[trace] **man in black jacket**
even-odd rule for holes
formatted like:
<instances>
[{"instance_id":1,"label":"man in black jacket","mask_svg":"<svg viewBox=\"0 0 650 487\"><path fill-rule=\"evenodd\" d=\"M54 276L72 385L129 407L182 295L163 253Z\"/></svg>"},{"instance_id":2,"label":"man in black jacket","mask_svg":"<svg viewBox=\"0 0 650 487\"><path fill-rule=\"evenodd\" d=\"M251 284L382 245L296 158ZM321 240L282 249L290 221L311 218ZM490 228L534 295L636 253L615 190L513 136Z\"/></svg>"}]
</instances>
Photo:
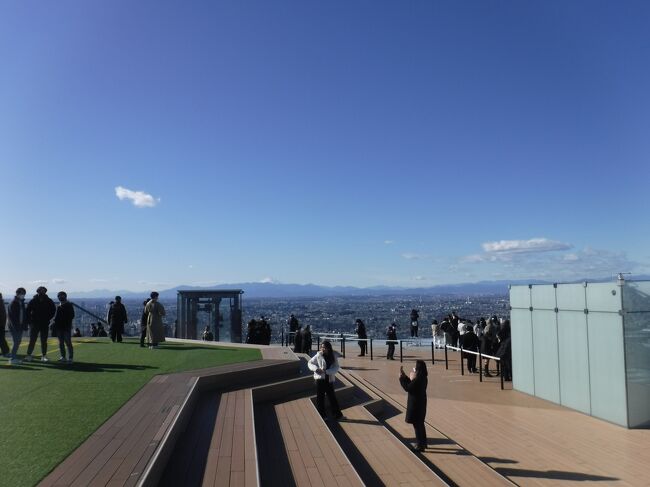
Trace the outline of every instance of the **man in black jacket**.
<instances>
[{"instance_id":1,"label":"man in black jacket","mask_svg":"<svg viewBox=\"0 0 650 487\"><path fill-rule=\"evenodd\" d=\"M27 306L27 312L31 326L30 331L30 339L25 360L30 362L33 358L32 355L37 339L40 334L41 349L42 353L41 362L48 362L47 353L47 343L49 327L50 322L55 315L56 307L53 301L47 295L47 289L41 285L37 290L37 293Z\"/></svg>"},{"instance_id":2,"label":"man in black jacket","mask_svg":"<svg viewBox=\"0 0 650 487\"><path fill-rule=\"evenodd\" d=\"M111 306L108 313L108 322L110 326L110 334L112 342L122 342L122 335L124 331L124 325L128 322L126 309L121 302L121 296L115 296L115 302Z\"/></svg>"},{"instance_id":3,"label":"man in black jacket","mask_svg":"<svg viewBox=\"0 0 650 487\"><path fill-rule=\"evenodd\" d=\"M59 362L68 363L73 363L73 349L71 337L72 325L75 314L73 306L67 299L67 294L63 291L58 293L57 297L60 303L56 310L53 328L59 342L60 355ZM68 357L66 360L66 346L68 353Z\"/></svg>"}]
</instances>

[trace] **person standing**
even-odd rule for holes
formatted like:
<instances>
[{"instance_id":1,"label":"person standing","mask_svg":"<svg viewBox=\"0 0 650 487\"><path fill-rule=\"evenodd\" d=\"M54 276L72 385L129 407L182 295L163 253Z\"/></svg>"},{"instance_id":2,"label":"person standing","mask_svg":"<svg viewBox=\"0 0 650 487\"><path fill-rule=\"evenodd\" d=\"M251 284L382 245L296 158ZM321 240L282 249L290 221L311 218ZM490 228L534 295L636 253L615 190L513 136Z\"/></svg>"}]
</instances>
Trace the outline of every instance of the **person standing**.
<instances>
[{"instance_id":1,"label":"person standing","mask_svg":"<svg viewBox=\"0 0 650 487\"><path fill-rule=\"evenodd\" d=\"M462 347L464 351L463 353L467 360L467 368L470 373L477 373L476 364L476 354L466 352L474 352L478 353L479 349L479 342L478 338L474 332L473 328L471 324L467 324L465 327L465 332L462 338Z\"/></svg>"},{"instance_id":2,"label":"person standing","mask_svg":"<svg viewBox=\"0 0 650 487\"><path fill-rule=\"evenodd\" d=\"M54 320L53 330L58 338L60 354L59 362L68 363L73 364L73 347L71 337L72 329L72 325L75 314L73 305L67 299L67 294L62 291L57 294L59 302L55 315ZM67 360L66 357L66 346L67 348Z\"/></svg>"},{"instance_id":3,"label":"person standing","mask_svg":"<svg viewBox=\"0 0 650 487\"><path fill-rule=\"evenodd\" d=\"M165 315L165 310L163 305L158 301L159 293L154 291L150 295L150 300L145 307L145 310L147 314L147 339L150 345L149 346L150 349L158 348L158 344L165 341L163 318Z\"/></svg>"},{"instance_id":4,"label":"person standing","mask_svg":"<svg viewBox=\"0 0 650 487\"><path fill-rule=\"evenodd\" d=\"M496 352L496 356L500 358L501 362L501 371L504 381L512 381L512 365L511 342L511 338L510 321L506 319L501 326L497 336L499 342L499 346Z\"/></svg>"},{"instance_id":5,"label":"person standing","mask_svg":"<svg viewBox=\"0 0 650 487\"><path fill-rule=\"evenodd\" d=\"M147 325L148 317L146 309L147 303L150 301L150 297L143 302L143 310L140 321L140 347L145 348L145 341L147 333Z\"/></svg>"},{"instance_id":6,"label":"person standing","mask_svg":"<svg viewBox=\"0 0 650 487\"><path fill-rule=\"evenodd\" d=\"M386 343L388 348L387 349L387 360L394 360L395 344L396 339L397 341L397 332L396 334L397 329L395 323L391 323L387 329L386 333L387 337Z\"/></svg>"},{"instance_id":7,"label":"person standing","mask_svg":"<svg viewBox=\"0 0 650 487\"><path fill-rule=\"evenodd\" d=\"M427 396L426 391L428 383L428 375L425 362L417 359L415 368L410 373L408 377L405 373L403 367L400 367L399 383L408 394L407 407L405 421L413 425L415 433L417 445L415 449L420 452L425 451L427 444L426 430L424 424L426 415L427 401Z\"/></svg>"},{"instance_id":8,"label":"person standing","mask_svg":"<svg viewBox=\"0 0 650 487\"><path fill-rule=\"evenodd\" d=\"M294 352L297 353L302 353L303 348L302 339L302 331L300 325L299 325L295 332L294 337Z\"/></svg>"},{"instance_id":9,"label":"person standing","mask_svg":"<svg viewBox=\"0 0 650 487\"><path fill-rule=\"evenodd\" d=\"M300 325L298 320L292 312L288 320L289 332L289 340L290 344L293 344L297 333L299 333Z\"/></svg>"},{"instance_id":10,"label":"person standing","mask_svg":"<svg viewBox=\"0 0 650 487\"><path fill-rule=\"evenodd\" d=\"M47 353L47 343L49 327L50 322L54 316L56 310L56 306L52 300L47 295L47 289L41 285L37 290L37 293L29 303L27 307L28 320L31 326L30 333L30 338L25 361L30 361L33 359L32 354L37 340L40 334L41 351L42 353L41 362L48 362Z\"/></svg>"},{"instance_id":11,"label":"person standing","mask_svg":"<svg viewBox=\"0 0 650 487\"><path fill-rule=\"evenodd\" d=\"M318 411L323 419L327 420L324 403L324 397L327 395L332 413L336 419L341 419L343 416L338 404L333 385L335 381L335 376L339 369L339 364L330 342L326 340L322 342L320 351L311 358L308 362L308 367L314 374L317 396L316 406Z\"/></svg>"},{"instance_id":12,"label":"person standing","mask_svg":"<svg viewBox=\"0 0 650 487\"><path fill-rule=\"evenodd\" d=\"M411 337L418 337L418 329L419 325L418 322L419 318L419 314L417 310L416 309L412 309L410 314L411 330Z\"/></svg>"},{"instance_id":13,"label":"person standing","mask_svg":"<svg viewBox=\"0 0 650 487\"><path fill-rule=\"evenodd\" d=\"M362 357L366 355L367 349L367 334L365 325L361 319L356 319L356 328L355 332L359 338L358 344L360 348L360 353L358 356Z\"/></svg>"},{"instance_id":14,"label":"person standing","mask_svg":"<svg viewBox=\"0 0 650 487\"><path fill-rule=\"evenodd\" d=\"M1 293L0 294L0 351L3 357L10 358L10 349L7 342L5 335L5 330L7 319L7 313L3 297Z\"/></svg>"},{"instance_id":15,"label":"person standing","mask_svg":"<svg viewBox=\"0 0 650 487\"><path fill-rule=\"evenodd\" d=\"M307 325L301 330L302 348L302 352L307 354L311 354L312 343L312 339L311 326Z\"/></svg>"},{"instance_id":16,"label":"person standing","mask_svg":"<svg viewBox=\"0 0 650 487\"><path fill-rule=\"evenodd\" d=\"M24 331L26 331L28 327L28 315L25 303L26 290L20 286L16 291L15 297L9 305L8 316L8 325L10 333L11 333L13 342L9 362L11 364L20 364L21 360L18 359L17 354L22 338Z\"/></svg>"},{"instance_id":17,"label":"person standing","mask_svg":"<svg viewBox=\"0 0 650 487\"><path fill-rule=\"evenodd\" d=\"M480 343L481 351L482 355L486 355L491 356L494 352L494 348L493 344L496 339L496 334L492 318L487 323L480 340L481 344ZM484 366L484 377L492 377L489 368L490 362L490 358L486 358Z\"/></svg>"},{"instance_id":18,"label":"person standing","mask_svg":"<svg viewBox=\"0 0 650 487\"><path fill-rule=\"evenodd\" d=\"M113 342L122 342L122 336L124 332L124 326L128 321L126 309L121 300L121 296L116 296L114 302L109 309L107 322L108 321L110 328L110 337Z\"/></svg>"}]
</instances>

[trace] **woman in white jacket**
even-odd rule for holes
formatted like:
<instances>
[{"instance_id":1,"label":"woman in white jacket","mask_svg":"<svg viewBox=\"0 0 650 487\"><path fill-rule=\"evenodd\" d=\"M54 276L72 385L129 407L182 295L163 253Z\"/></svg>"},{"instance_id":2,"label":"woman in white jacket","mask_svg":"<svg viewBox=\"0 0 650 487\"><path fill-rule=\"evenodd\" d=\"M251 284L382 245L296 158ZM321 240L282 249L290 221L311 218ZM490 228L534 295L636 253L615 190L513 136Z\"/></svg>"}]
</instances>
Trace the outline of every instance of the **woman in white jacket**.
<instances>
[{"instance_id":1,"label":"woman in white jacket","mask_svg":"<svg viewBox=\"0 0 650 487\"><path fill-rule=\"evenodd\" d=\"M335 394L333 386L335 380L335 376L339 369L339 364L329 341L323 341L321 345L320 351L309 360L308 365L309 369L314 372L317 396L317 408L322 417L327 420L324 404L324 396L327 394L331 409L336 419L342 418L342 414L339 407Z\"/></svg>"}]
</instances>

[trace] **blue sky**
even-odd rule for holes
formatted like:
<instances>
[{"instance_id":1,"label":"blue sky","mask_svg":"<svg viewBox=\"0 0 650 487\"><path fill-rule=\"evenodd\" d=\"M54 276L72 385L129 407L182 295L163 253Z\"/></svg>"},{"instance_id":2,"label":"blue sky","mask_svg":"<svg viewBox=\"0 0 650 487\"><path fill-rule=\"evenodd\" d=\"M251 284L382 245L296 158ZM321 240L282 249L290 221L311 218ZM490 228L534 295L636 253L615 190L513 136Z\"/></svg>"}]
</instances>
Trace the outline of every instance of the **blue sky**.
<instances>
[{"instance_id":1,"label":"blue sky","mask_svg":"<svg viewBox=\"0 0 650 487\"><path fill-rule=\"evenodd\" d=\"M0 1L0 155L2 223L0 290L13 291L18 285L85 290L100 288L140 290L178 285L271 280L298 283L419 286L490 279L546 278L556 280L607 276L620 271L647 272L650 258L649 196L650 59L649 6L648 2L393 1L59 1Z\"/></svg>"}]
</instances>

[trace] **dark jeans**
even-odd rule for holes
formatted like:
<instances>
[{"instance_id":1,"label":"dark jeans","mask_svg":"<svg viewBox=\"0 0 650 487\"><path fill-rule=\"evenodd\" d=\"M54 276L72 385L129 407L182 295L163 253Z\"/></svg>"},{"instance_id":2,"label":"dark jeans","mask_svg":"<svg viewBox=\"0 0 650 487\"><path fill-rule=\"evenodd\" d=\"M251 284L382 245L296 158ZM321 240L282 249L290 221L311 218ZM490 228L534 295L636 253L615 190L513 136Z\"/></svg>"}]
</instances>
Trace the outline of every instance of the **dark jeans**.
<instances>
[{"instance_id":1,"label":"dark jeans","mask_svg":"<svg viewBox=\"0 0 650 487\"><path fill-rule=\"evenodd\" d=\"M426 428L425 427L424 422L413 423L416 438L417 446L419 447L426 448L427 444Z\"/></svg>"},{"instance_id":2,"label":"dark jeans","mask_svg":"<svg viewBox=\"0 0 650 487\"><path fill-rule=\"evenodd\" d=\"M142 329L141 328L140 341L140 346L143 347L145 346L145 341L147 333L146 327Z\"/></svg>"},{"instance_id":3,"label":"dark jeans","mask_svg":"<svg viewBox=\"0 0 650 487\"><path fill-rule=\"evenodd\" d=\"M466 354L467 360L467 368L469 372L474 372L477 370L476 367L476 355L471 354L467 353L469 354Z\"/></svg>"},{"instance_id":4,"label":"dark jeans","mask_svg":"<svg viewBox=\"0 0 650 487\"><path fill-rule=\"evenodd\" d=\"M67 330L57 330L57 336L59 343L59 348L61 357L66 358L66 347L68 352L68 357L71 361L73 358L73 349L71 337L71 330L67 329Z\"/></svg>"},{"instance_id":5,"label":"dark jeans","mask_svg":"<svg viewBox=\"0 0 650 487\"><path fill-rule=\"evenodd\" d=\"M111 326L110 336L112 341L115 342L122 342L122 326Z\"/></svg>"},{"instance_id":6,"label":"dark jeans","mask_svg":"<svg viewBox=\"0 0 650 487\"><path fill-rule=\"evenodd\" d=\"M47 353L47 342L49 330L48 322L44 324L32 324L30 331L30 338L27 351L27 356L32 355L37 339L40 333L40 339L42 355L45 356Z\"/></svg>"},{"instance_id":7,"label":"dark jeans","mask_svg":"<svg viewBox=\"0 0 650 487\"><path fill-rule=\"evenodd\" d=\"M416 324L415 326L411 325L411 337L418 337L418 327Z\"/></svg>"},{"instance_id":8,"label":"dark jeans","mask_svg":"<svg viewBox=\"0 0 650 487\"><path fill-rule=\"evenodd\" d=\"M367 352L367 342L365 341L360 341L358 342L360 349L360 353L362 356L366 354Z\"/></svg>"},{"instance_id":9,"label":"dark jeans","mask_svg":"<svg viewBox=\"0 0 650 487\"><path fill-rule=\"evenodd\" d=\"M388 344L387 359L392 359L394 358L395 348L395 343L392 343L392 342Z\"/></svg>"},{"instance_id":10,"label":"dark jeans","mask_svg":"<svg viewBox=\"0 0 650 487\"><path fill-rule=\"evenodd\" d=\"M316 379L317 400L316 403L318 411L322 417L326 416L324 404L324 398L326 394L333 414L337 418L341 413L334 391L333 383L330 383L328 378L324 379Z\"/></svg>"},{"instance_id":11,"label":"dark jeans","mask_svg":"<svg viewBox=\"0 0 650 487\"><path fill-rule=\"evenodd\" d=\"M13 343L11 351L11 357L16 359L18 349L22 340L24 329L17 327L16 328L10 327L10 331L12 336Z\"/></svg>"},{"instance_id":12,"label":"dark jeans","mask_svg":"<svg viewBox=\"0 0 650 487\"><path fill-rule=\"evenodd\" d=\"M0 325L3 329L0 333L0 350L3 356L4 355L8 355L10 351L7 341L5 337L4 323L0 323Z\"/></svg>"}]
</instances>

